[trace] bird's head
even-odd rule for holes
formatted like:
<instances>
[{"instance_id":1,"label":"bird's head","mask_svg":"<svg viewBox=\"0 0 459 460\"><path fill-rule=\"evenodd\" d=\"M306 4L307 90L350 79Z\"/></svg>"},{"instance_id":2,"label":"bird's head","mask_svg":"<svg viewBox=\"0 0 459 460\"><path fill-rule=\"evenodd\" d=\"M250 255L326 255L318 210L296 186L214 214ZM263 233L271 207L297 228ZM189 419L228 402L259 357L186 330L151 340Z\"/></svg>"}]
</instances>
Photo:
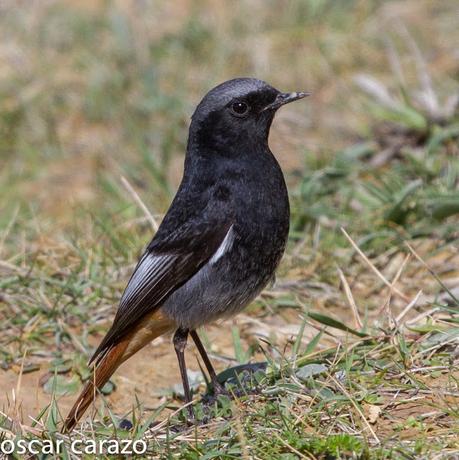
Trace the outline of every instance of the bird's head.
<instances>
[{"instance_id":1,"label":"bird's head","mask_svg":"<svg viewBox=\"0 0 459 460\"><path fill-rule=\"evenodd\" d=\"M220 84L207 93L194 112L190 129L190 142L204 154L212 154L233 155L235 150L240 152L243 147L250 149L257 145L267 145L269 130L276 111L282 106L290 102L306 97L309 93L301 92L283 93L263 81L253 78L237 78Z\"/></svg>"}]
</instances>

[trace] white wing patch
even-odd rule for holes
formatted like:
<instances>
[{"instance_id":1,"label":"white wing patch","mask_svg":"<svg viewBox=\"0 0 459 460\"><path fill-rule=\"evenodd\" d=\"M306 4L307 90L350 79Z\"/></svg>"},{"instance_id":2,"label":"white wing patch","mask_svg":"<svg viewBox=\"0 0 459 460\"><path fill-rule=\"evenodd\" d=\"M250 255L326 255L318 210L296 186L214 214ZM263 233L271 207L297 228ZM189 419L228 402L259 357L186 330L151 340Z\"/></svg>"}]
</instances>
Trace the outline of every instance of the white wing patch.
<instances>
[{"instance_id":1,"label":"white wing patch","mask_svg":"<svg viewBox=\"0 0 459 460\"><path fill-rule=\"evenodd\" d=\"M175 258L168 255L157 256L147 252L141 259L126 288L121 300L121 304L140 294L142 298L149 292L143 292L147 286L153 286L157 283L150 283L158 274L160 272L162 273L167 266L172 264Z\"/></svg>"},{"instance_id":2,"label":"white wing patch","mask_svg":"<svg viewBox=\"0 0 459 460\"><path fill-rule=\"evenodd\" d=\"M140 260L133 274L130 279L121 299L120 306L121 308L131 302L140 302L155 289L169 271L180 256L174 254L156 255L147 251ZM233 246L234 236L233 226L231 226L227 232L224 239L209 261L210 264L214 264Z\"/></svg>"},{"instance_id":3,"label":"white wing patch","mask_svg":"<svg viewBox=\"0 0 459 460\"><path fill-rule=\"evenodd\" d=\"M234 236L233 225L231 225L224 239L217 250L214 254L209 261L210 264L213 264L217 262L225 253L226 252L230 250L233 244L234 240Z\"/></svg>"}]
</instances>

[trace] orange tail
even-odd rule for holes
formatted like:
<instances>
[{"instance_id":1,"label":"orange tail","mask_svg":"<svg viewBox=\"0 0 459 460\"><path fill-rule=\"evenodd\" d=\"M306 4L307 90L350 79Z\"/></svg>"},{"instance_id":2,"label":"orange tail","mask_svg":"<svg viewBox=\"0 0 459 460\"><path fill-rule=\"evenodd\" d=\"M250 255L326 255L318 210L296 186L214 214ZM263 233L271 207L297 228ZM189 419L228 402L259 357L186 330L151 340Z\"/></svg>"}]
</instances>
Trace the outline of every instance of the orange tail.
<instances>
[{"instance_id":1,"label":"orange tail","mask_svg":"<svg viewBox=\"0 0 459 460\"><path fill-rule=\"evenodd\" d=\"M132 333L122 339L108 350L98 361L94 366L92 379L85 384L82 391L74 404L67 417L61 432L71 432L75 426L97 395L97 391L102 388L116 370L122 363L148 343L157 337L171 331L175 328L175 323L163 315L159 309L152 314L144 319L135 329Z\"/></svg>"},{"instance_id":2,"label":"orange tail","mask_svg":"<svg viewBox=\"0 0 459 460\"><path fill-rule=\"evenodd\" d=\"M95 398L99 389L102 388L122 362L121 358L129 342L121 342L109 350L106 354L94 368L92 379L86 382L81 393L69 413L64 423L63 432L70 432Z\"/></svg>"}]
</instances>

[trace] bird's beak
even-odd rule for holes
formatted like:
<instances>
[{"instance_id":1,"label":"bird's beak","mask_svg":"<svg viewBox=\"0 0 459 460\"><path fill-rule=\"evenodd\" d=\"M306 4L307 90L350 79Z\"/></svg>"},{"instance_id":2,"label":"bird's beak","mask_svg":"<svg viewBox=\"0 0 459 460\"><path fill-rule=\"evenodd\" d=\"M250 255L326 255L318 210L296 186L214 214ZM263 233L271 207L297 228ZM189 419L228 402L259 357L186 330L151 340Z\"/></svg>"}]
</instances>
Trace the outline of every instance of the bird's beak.
<instances>
[{"instance_id":1,"label":"bird's beak","mask_svg":"<svg viewBox=\"0 0 459 460\"><path fill-rule=\"evenodd\" d=\"M261 110L263 111L268 110L276 110L283 105L307 97L312 93L304 92L292 92L290 93L281 93L276 97L275 101L270 104Z\"/></svg>"}]
</instances>

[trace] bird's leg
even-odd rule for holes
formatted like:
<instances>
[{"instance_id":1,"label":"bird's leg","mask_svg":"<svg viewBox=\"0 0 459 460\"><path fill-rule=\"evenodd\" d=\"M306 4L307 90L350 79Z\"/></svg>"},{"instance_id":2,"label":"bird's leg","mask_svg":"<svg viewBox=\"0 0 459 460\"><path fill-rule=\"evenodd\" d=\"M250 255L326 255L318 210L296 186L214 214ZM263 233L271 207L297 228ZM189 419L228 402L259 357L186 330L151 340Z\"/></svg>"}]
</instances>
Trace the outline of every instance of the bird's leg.
<instances>
[{"instance_id":1,"label":"bird's leg","mask_svg":"<svg viewBox=\"0 0 459 460\"><path fill-rule=\"evenodd\" d=\"M191 395L186 366L184 353L187 342L188 333L189 333L188 329L184 329L178 328L175 333L173 339L174 346L176 353L179 365L181 375L185 398L185 402L188 404L192 401ZM188 412L191 419L194 419L194 414L192 406L188 405Z\"/></svg>"},{"instance_id":2,"label":"bird's leg","mask_svg":"<svg viewBox=\"0 0 459 460\"><path fill-rule=\"evenodd\" d=\"M209 358L205 349L196 331L197 330L191 330L190 334L203 360L209 374L212 384L215 395L226 394L226 390L218 381L216 373Z\"/></svg>"}]
</instances>

